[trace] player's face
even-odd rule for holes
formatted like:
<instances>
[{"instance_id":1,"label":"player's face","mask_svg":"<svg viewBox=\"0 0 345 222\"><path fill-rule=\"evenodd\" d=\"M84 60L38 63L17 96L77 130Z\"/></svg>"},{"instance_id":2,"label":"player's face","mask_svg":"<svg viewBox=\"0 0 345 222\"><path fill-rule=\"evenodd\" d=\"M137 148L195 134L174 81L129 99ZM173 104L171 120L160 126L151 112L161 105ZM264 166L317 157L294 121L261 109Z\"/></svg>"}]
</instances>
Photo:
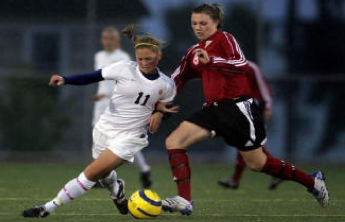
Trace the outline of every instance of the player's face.
<instances>
[{"instance_id":1,"label":"player's face","mask_svg":"<svg viewBox=\"0 0 345 222\"><path fill-rule=\"evenodd\" d=\"M102 33L101 42L105 51L113 51L118 48L119 42L118 38L116 34L117 33L111 32L107 32L107 31Z\"/></svg>"},{"instance_id":2,"label":"player's face","mask_svg":"<svg viewBox=\"0 0 345 222\"><path fill-rule=\"evenodd\" d=\"M152 74L156 72L156 68L160 59L160 53L154 52L151 49L147 48L138 48L140 49L136 49L136 60L139 66L140 71L147 74Z\"/></svg>"},{"instance_id":3,"label":"player's face","mask_svg":"<svg viewBox=\"0 0 345 222\"><path fill-rule=\"evenodd\" d=\"M192 13L191 18L191 25L194 32L196 36L199 40L205 40L215 33L217 31L218 21L214 21L208 14L204 13Z\"/></svg>"}]
</instances>

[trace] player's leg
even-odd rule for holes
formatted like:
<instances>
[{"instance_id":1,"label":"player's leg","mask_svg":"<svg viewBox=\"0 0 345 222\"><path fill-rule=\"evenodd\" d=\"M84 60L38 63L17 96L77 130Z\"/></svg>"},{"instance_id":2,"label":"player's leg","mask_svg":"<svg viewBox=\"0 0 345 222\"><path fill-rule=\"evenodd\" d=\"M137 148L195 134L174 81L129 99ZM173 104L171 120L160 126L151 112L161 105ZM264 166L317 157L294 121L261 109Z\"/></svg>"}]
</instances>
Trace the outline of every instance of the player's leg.
<instances>
[{"instance_id":1,"label":"player's leg","mask_svg":"<svg viewBox=\"0 0 345 222\"><path fill-rule=\"evenodd\" d=\"M271 190L275 190L279 184L280 184L285 180L275 177L271 177L271 180L270 180L268 189ZM272 156L271 155L267 148L263 146L262 149L264 153L268 156Z\"/></svg>"},{"instance_id":2,"label":"player's leg","mask_svg":"<svg viewBox=\"0 0 345 222\"><path fill-rule=\"evenodd\" d=\"M96 181L105 177L110 174L111 171L122 164L122 160L110 150L107 149L102 152L100 156L96 159L88 166L85 169L79 176L69 181L60 191L55 198L43 205L33 208L24 211L22 215L25 217L43 217L48 216L51 212L55 211L58 207L63 205L85 194L88 190L92 188Z\"/></svg>"},{"instance_id":3,"label":"player's leg","mask_svg":"<svg viewBox=\"0 0 345 222\"><path fill-rule=\"evenodd\" d=\"M166 146L169 156L169 164L170 164L174 180L177 184L178 196L173 198L168 198L162 201L164 211L165 210L174 211L179 211L183 214L187 215L191 214L193 209L191 202L191 182L190 184L191 170L189 165L189 161L186 149L190 146L196 143L204 140L212 136L210 131L203 128L190 122L184 121L180 125L176 130L172 132L166 140Z\"/></svg>"},{"instance_id":4,"label":"player's leg","mask_svg":"<svg viewBox=\"0 0 345 222\"><path fill-rule=\"evenodd\" d=\"M248 167L254 171L263 172L272 176L285 180L292 180L301 184L305 186L317 199L323 207L328 205L329 199L328 192L324 182L324 177L322 172L316 172L310 175L299 169L289 163L277 158L272 156L268 156L263 152L261 147L256 149L247 151L240 151Z\"/></svg>"},{"instance_id":5,"label":"player's leg","mask_svg":"<svg viewBox=\"0 0 345 222\"><path fill-rule=\"evenodd\" d=\"M137 152L134 157L134 162L137 166L139 168L140 174L140 178L142 185L143 188L150 188L152 184L150 166L148 165L142 152L140 151L141 152Z\"/></svg>"},{"instance_id":6,"label":"player's leg","mask_svg":"<svg viewBox=\"0 0 345 222\"><path fill-rule=\"evenodd\" d=\"M226 179L218 181L218 183L222 186L227 188L238 189L241 177L246 166L245 162L244 162L243 158L239 152L237 152L236 157L235 171L234 172L232 176Z\"/></svg>"},{"instance_id":7,"label":"player's leg","mask_svg":"<svg viewBox=\"0 0 345 222\"><path fill-rule=\"evenodd\" d=\"M114 169L121 165L124 162L121 158L108 149L105 149L97 159L92 163L94 164L89 166L83 171L87 174L93 174L92 170L96 168L101 168L102 162L110 162L111 160L115 161L112 168L110 164L109 168L105 168L103 172L108 172L108 174L104 176L104 175L98 180L103 187L107 188L110 192L110 197L122 215L128 213L127 204L127 200L124 193L125 191L125 183L122 179L118 179L116 171L112 169Z\"/></svg>"},{"instance_id":8,"label":"player's leg","mask_svg":"<svg viewBox=\"0 0 345 222\"><path fill-rule=\"evenodd\" d=\"M272 176L285 180L293 180L307 187L310 192L313 192L314 196L318 199L322 206L326 206L329 201L328 192L324 182L324 178L321 172L316 173L311 176L300 169L284 161L269 155L267 155L263 152L262 147L266 140L266 135L264 123L259 110L255 103L252 102L252 98L238 103L237 101L236 106L238 111L234 113L233 119L236 117L237 131L232 132L237 136L227 135L225 138L227 142L231 143L232 142L236 144L247 166L252 170L266 173ZM229 128L236 122L230 123Z\"/></svg>"}]
</instances>

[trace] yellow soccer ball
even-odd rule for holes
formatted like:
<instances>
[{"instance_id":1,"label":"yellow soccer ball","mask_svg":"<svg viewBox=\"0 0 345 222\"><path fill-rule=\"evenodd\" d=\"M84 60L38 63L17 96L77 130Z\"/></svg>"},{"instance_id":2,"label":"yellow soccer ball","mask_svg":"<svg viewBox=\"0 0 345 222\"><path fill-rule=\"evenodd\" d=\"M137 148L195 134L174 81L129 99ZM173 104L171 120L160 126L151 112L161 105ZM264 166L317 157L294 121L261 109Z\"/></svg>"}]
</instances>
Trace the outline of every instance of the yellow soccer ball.
<instances>
[{"instance_id":1,"label":"yellow soccer ball","mask_svg":"<svg viewBox=\"0 0 345 222\"><path fill-rule=\"evenodd\" d=\"M133 193L130 197L128 201L128 207L130 214L134 217L138 219L148 219L156 217L161 213L162 207L162 203L160 198L157 193L151 190L145 189L141 189L143 190L138 190Z\"/></svg>"}]
</instances>

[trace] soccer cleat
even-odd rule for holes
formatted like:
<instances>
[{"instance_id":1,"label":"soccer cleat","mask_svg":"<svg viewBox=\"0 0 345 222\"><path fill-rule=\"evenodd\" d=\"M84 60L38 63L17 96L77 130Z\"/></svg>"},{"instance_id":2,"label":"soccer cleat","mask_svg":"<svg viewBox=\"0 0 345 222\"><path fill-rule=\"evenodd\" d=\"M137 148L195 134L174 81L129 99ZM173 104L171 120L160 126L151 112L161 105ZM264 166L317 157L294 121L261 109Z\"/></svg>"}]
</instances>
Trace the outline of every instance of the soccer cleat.
<instances>
[{"instance_id":1,"label":"soccer cleat","mask_svg":"<svg viewBox=\"0 0 345 222\"><path fill-rule=\"evenodd\" d=\"M271 190L275 190L279 184L283 182L283 180L279 178L273 177L272 176L268 189Z\"/></svg>"},{"instance_id":2,"label":"soccer cleat","mask_svg":"<svg viewBox=\"0 0 345 222\"><path fill-rule=\"evenodd\" d=\"M142 187L146 189L150 188L152 184L151 177L151 172L149 171L147 172L142 172L140 178L142 185Z\"/></svg>"},{"instance_id":3,"label":"soccer cleat","mask_svg":"<svg viewBox=\"0 0 345 222\"><path fill-rule=\"evenodd\" d=\"M233 179L233 178L229 178L227 179L218 181L218 184L226 188L237 189L238 189L239 185L239 182Z\"/></svg>"},{"instance_id":4,"label":"soccer cleat","mask_svg":"<svg viewBox=\"0 0 345 222\"><path fill-rule=\"evenodd\" d=\"M328 190L326 186L325 181L324 173L319 171L315 171L317 172L313 172L310 176L314 179L314 187L310 189L307 190L312 193L314 197L315 197L322 207L326 207L329 203L330 200Z\"/></svg>"},{"instance_id":5,"label":"soccer cleat","mask_svg":"<svg viewBox=\"0 0 345 222\"><path fill-rule=\"evenodd\" d=\"M104 188L102 184L98 181L96 183L92 188Z\"/></svg>"},{"instance_id":6,"label":"soccer cleat","mask_svg":"<svg viewBox=\"0 0 345 222\"><path fill-rule=\"evenodd\" d=\"M125 183L122 179L118 179L117 181L118 185L119 186L118 191L115 197L113 196L111 196L111 197L113 201L120 213L124 215L128 214L128 208L127 203L128 205L128 201L125 197Z\"/></svg>"},{"instance_id":7,"label":"soccer cleat","mask_svg":"<svg viewBox=\"0 0 345 222\"><path fill-rule=\"evenodd\" d=\"M167 198L162 200L162 209L165 211L173 212L177 212L179 211L182 215L186 215L188 216L192 214L193 210L193 201L188 201L185 199L179 196L176 196L172 198Z\"/></svg>"},{"instance_id":8,"label":"soccer cleat","mask_svg":"<svg viewBox=\"0 0 345 222\"><path fill-rule=\"evenodd\" d=\"M28 209L22 212L22 216L25 217L39 217L37 218L43 217L47 217L49 214L50 213L46 211L44 207L45 206L36 206L36 207Z\"/></svg>"}]
</instances>

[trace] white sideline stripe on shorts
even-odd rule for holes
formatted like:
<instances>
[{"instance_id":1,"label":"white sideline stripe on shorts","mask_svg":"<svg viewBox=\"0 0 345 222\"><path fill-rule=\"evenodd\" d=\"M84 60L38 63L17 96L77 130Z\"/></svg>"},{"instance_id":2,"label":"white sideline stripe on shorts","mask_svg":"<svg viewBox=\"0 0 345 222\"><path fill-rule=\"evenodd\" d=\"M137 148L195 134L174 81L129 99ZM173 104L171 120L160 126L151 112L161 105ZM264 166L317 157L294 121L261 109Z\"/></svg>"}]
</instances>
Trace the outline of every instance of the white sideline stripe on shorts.
<instances>
[{"instance_id":1,"label":"white sideline stripe on shorts","mask_svg":"<svg viewBox=\"0 0 345 222\"><path fill-rule=\"evenodd\" d=\"M249 102L250 104L252 103L251 99L237 103L236 104L240 110L247 119L249 123L250 127L250 137L254 142L256 138L255 132L255 129L252 119L249 115L250 115L245 107L244 102ZM246 144L251 144L247 142Z\"/></svg>"}]
</instances>

